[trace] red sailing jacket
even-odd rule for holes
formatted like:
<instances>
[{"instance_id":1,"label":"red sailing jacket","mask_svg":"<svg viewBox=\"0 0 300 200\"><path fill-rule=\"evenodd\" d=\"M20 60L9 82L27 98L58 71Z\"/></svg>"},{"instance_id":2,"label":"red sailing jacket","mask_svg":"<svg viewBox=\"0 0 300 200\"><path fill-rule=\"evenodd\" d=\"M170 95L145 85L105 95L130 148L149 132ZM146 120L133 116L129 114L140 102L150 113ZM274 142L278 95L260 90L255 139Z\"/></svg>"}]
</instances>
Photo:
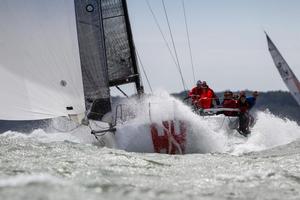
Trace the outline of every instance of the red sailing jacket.
<instances>
[{"instance_id":1,"label":"red sailing jacket","mask_svg":"<svg viewBox=\"0 0 300 200\"><path fill-rule=\"evenodd\" d=\"M192 98L192 102L193 104L197 104L198 101L202 93L202 89L197 87L195 87L189 92L188 96Z\"/></svg>"},{"instance_id":2,"label":"red sailing jacket","mask_svg":"<svg viewBox=\"0 0 300 200\"><path fill-rule=\"evenodd\" d=\"M202 92L200 96L199 102L198 102L199 104L198 105L200 108L207 109L212 107L212 102L215 97L215 95L213 91L209 88L205 91L204 89Z\"/></svg>"},{"instance_id":3,"label":"red sailing jacket","mask_svg":"<svg viewBox=\"0 0 300 200\"><path fill-rule=\"evenodd\" d=\"M224 99L223 103L223 107L226 108L237 108L238 106L238 104L236 100L232 99ZM235 111L224 111L224 115L229 116L236 116L238 113Z\"/></svg>"}]
</instances>

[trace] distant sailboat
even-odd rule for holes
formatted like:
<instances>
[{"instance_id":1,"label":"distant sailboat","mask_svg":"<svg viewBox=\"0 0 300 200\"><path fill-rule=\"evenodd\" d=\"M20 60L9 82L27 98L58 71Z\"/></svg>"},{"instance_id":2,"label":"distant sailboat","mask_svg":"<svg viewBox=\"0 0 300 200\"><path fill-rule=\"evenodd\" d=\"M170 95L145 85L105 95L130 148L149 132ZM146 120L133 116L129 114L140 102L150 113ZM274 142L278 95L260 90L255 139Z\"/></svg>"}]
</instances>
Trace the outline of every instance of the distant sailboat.
<instances>
[{"instance_id":1,"label":"distant sailboat","mask_svg":"<svg viewBox=\"0 0 300 200\"><path fill-rule=\"evenodd\" d=\"M267 33L265 33L267 38L268 45L269 51L271 55L275 65L277 68L284 82L292 95L296 101L299 105L300 107L300 83L299 81L285 60L279 51L270 38Z\"/></svg>"}]
</instances>

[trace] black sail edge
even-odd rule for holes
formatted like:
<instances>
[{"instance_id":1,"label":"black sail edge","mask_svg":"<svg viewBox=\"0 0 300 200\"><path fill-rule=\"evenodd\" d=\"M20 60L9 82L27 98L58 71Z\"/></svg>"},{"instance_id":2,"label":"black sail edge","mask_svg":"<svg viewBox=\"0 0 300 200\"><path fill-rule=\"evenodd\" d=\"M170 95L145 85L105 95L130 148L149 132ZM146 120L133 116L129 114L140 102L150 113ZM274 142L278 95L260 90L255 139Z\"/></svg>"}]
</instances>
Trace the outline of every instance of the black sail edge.
<instances>
[{"instance_id":1,"label":"black sail edge","mask_svg":"<svg viewBox=\"0 0 300 200\"><path fill-rule=\"evenodd\" d=\"M103 24L101 9L101 4L99 0L74 0L77 26L77 30L82 74L82 79L84 88L84 92L86 108L89 112L87 118L95 120L101 120L105 114L111 111L111 106L109 89L109 85L105 48Z\"/></svg>"}]
</instances>

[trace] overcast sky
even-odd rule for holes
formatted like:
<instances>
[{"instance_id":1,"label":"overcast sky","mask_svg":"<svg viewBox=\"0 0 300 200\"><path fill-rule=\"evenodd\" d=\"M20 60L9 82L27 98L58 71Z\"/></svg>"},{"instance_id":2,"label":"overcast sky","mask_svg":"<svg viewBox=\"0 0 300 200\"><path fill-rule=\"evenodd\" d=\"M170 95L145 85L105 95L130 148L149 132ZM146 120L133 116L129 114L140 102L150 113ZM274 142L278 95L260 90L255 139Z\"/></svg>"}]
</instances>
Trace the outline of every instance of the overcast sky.
<instances>
[{"instance_id":1,"label":"overcast sky","mask_svg":"<svg viewBox=\"0 0 300 200\"><path fill-rule=\"evenodd\" d=\"M196 75L196 79L205 80L216 91L222 91L227 89L238 90L248 89L261 91L278 90L287 90L276 69L267 48L265 36L263 31L266 30L285 58L296 75L300 78L300 0L295 0L185 0L190 37ZM164 89L170 92L178 92L183 90L179 74L160 33L148 8L145 0L128 0L129 13L136 47L148 74L153 89ZM167 10L177 50L185 81L189 90L194 84L183 15L182 0L164 0ZM161 0L149 0L166 36L171 44ZM146 91L150 91L144 77L143 79Z\"/></svg>"}]
</instances>

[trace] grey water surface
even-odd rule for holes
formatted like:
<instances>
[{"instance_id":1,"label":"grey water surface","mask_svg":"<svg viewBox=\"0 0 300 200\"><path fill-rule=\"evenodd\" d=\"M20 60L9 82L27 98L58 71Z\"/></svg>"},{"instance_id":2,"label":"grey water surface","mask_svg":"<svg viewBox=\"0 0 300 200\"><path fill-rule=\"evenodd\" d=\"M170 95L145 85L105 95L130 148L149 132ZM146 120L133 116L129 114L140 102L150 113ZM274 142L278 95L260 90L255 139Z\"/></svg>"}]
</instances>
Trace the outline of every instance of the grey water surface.
<instances>
[{"instance_id":1,"label":"grey water surface","mask_svg":"<svg viewBox=\"0 0 300 200\"><path fill-rule=\"evenodd\" d=\"M80 142L56 134L51 138L45 133L39 131L28 135L10 132L0 135L0 199L7 200L26 199L30 200L51 199L92 199L183 199L300 199L300 140L288 144L265 150L234 155L227 153L214 153L179 155L167 155L151 153L131 153L116 149L102 148L92 143Z\"/></svg>"}]
</instances>

